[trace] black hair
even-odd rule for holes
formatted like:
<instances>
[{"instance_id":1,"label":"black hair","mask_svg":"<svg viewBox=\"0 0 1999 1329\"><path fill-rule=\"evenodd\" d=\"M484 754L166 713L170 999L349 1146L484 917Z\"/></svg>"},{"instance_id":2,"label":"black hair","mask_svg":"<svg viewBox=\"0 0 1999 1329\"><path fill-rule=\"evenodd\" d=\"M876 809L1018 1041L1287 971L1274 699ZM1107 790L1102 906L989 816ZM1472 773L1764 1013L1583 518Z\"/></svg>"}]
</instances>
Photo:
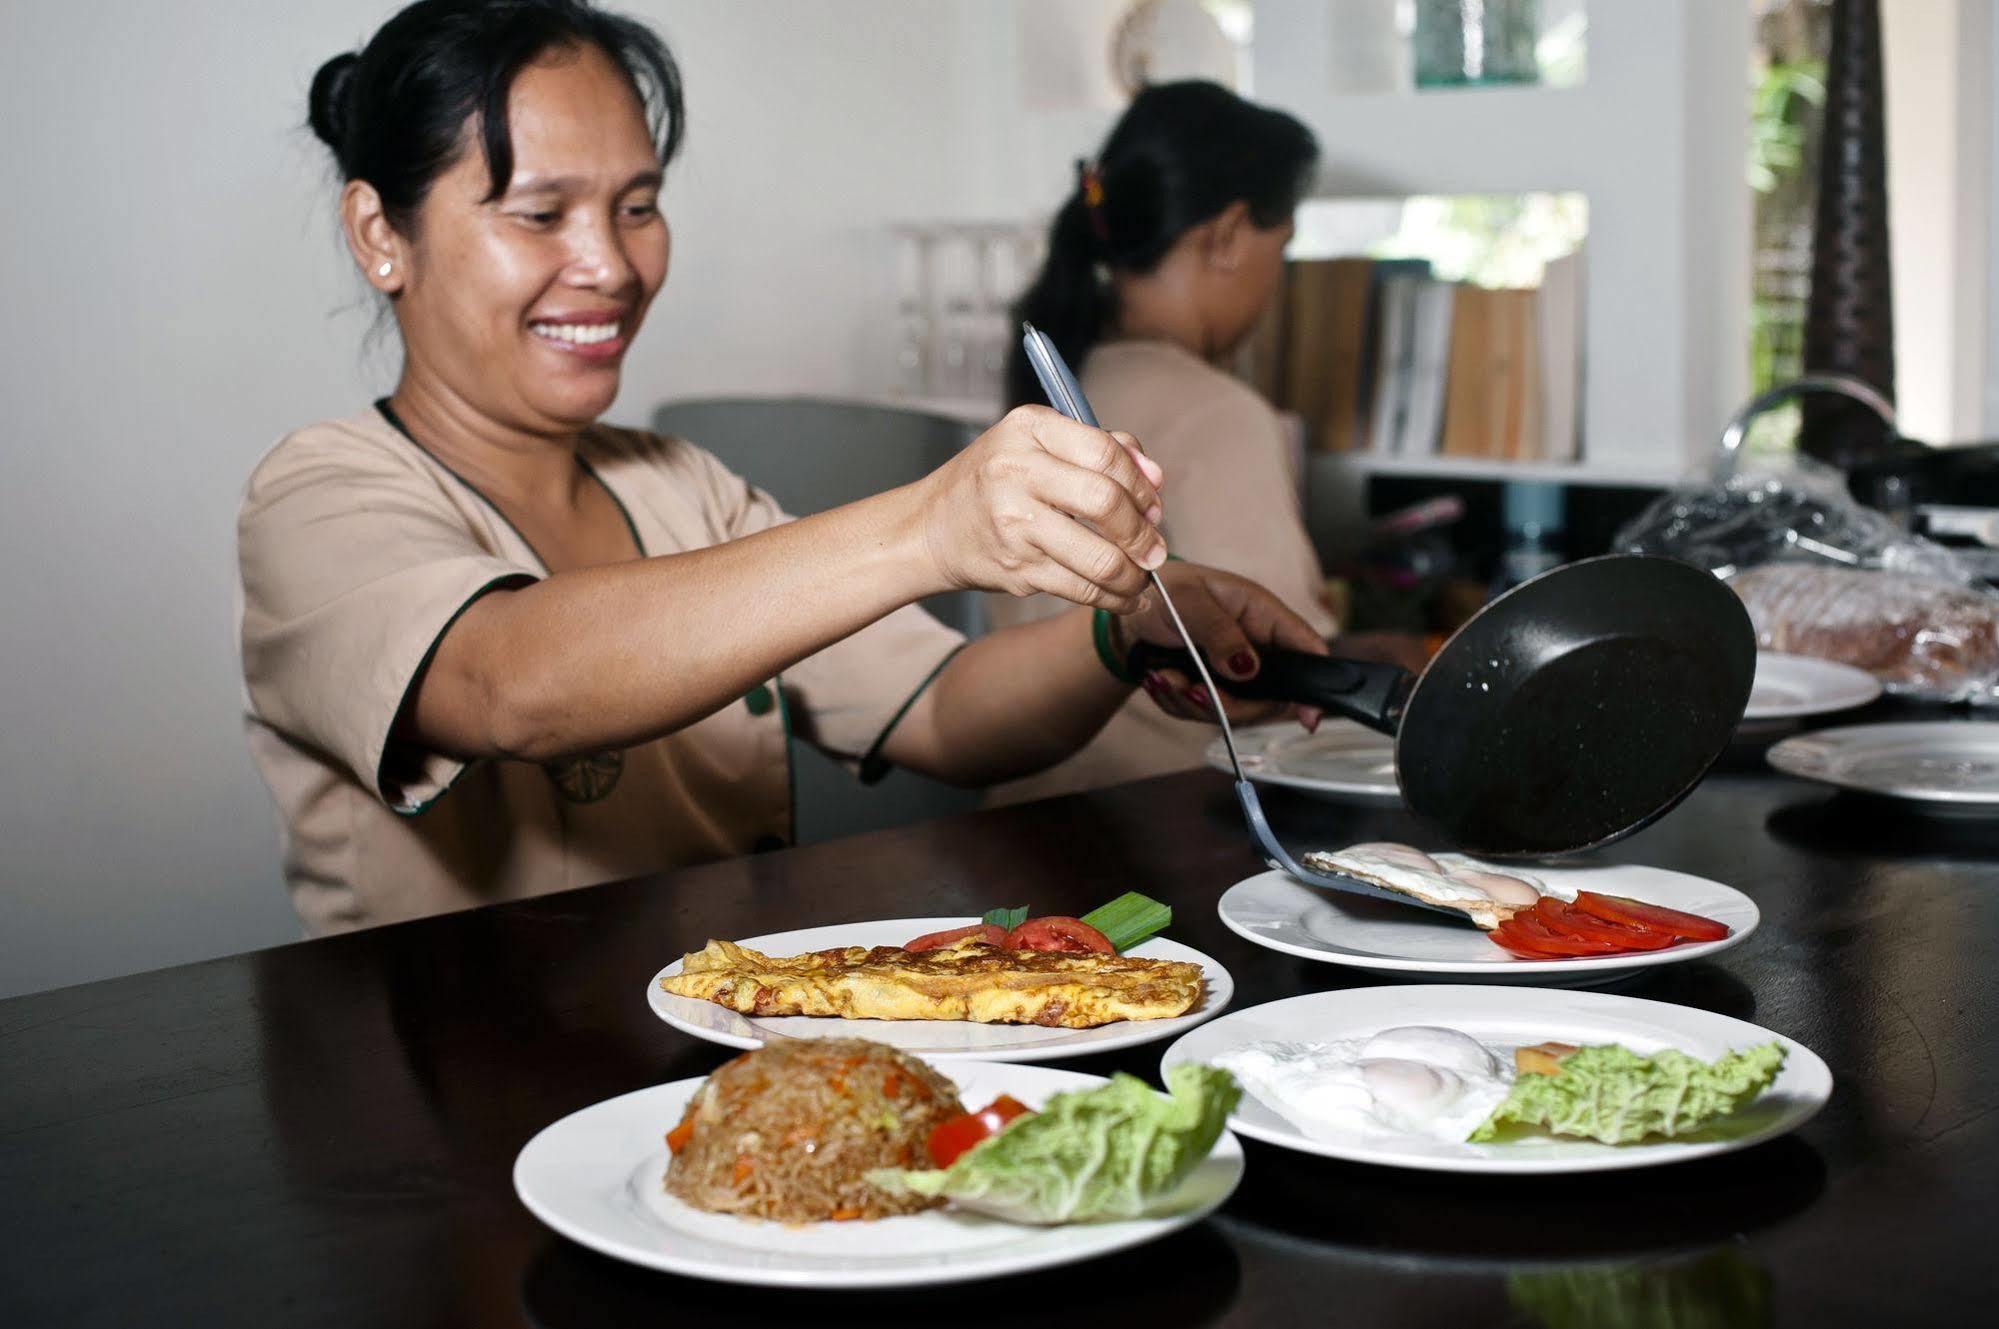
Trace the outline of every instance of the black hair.
<instances>
[{"instance_id":1,"label":"black hair","mask_svg":"<svg viewBox=\"0 0 1999 1329\"><path fill-rule=\"evenodd\" d=\"M1318 143L1308 128L1286 113L1252 104L1215 83L1188 81L1147 86L1136 95L1106 139L1092 167L1079 162L1077 187L1052 219L1044 267L1014 306L1015 323L1029 321L1046 333L1077 373L1115 315L1115 294L1101 272L1147 273L1154 269L1183 234L1243 200L1257 227L1275 227L1288 219L1309 187L1318 158ZM1008 406L1045 400L1019 344L1012 339L1005 377Z\"/></svg>"},{"instance_id":2,"label":"black hair","mask_svg":"<svg viewBox=\"0 0 1999 1329\"><path fill-rule=\"evenodd\" d=\"M319 67L309 93L309 126L331 148L344 181L367 180L380 194L387 220L404 234L433 183L463 152L468 121L475 122L491 183L489 200L503 193L514 169L506 106L512 85L521 70L552 49L596 47L624 72L641 102L662 169L679 149L685 123L680 71L658 35L636 20L597 10L586 0L417 0L390 18L358 53L342 53Z\"/></svg>"}]
</instances>

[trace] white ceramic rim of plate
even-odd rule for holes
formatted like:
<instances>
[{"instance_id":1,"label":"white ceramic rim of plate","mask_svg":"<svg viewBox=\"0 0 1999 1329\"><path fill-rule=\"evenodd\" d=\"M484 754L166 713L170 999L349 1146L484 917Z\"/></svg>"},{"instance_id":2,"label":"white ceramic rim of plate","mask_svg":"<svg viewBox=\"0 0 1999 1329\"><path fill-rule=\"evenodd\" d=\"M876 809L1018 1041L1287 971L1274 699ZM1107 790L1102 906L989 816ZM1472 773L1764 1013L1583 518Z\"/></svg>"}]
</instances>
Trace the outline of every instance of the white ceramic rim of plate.
<instances>
[{"instance_id":1,"label":"white ceramic rim of plate","mask_svg":"<svg viewBox=\"0 0 1999 1329\"><path fill-rule=\"evenodd\" d=\"M1271 769L1264 765L1266 747L1279 740L1290 739L1303 742L1346 735L1370 738L1389 745L1392 753L1392 740L1351 719L1332 716L1322 723L1316 734L1307 734L1292 720L1251 726L1235 731L1236 745L1244 763L1244 774L1255 783L1302 790L1309 792L1400 805L1402 800L1397 780L1330 780ZM1231 776L1235 774L1222 738L1218 734L1204 750L1203 759L1208 766Z\"/></svg>"},{"instance_id":2,"label":"white ceramic rim of plate","mask_svg":"<svg viewBox=\"0 0 1999 1329\"><path fill-rule=\"evenodd\" d=\"M913 1021L848 1020L835 1017L748 1017L705 1001L675 996L661 989L659 979L678 972L683 959L675 959L647 980L647 1004L661 1020L689 1035L726 1046L746 1049L761 1046L764 1040L744 1031L757 1030L788 1037L858 1037L887 1043L913 1055L937 1061L1036 1062L1092 1055L1170 1038L1222 1013L1234 998L1234 978L1216 959L1170 938L1156 936L1125 953L1139 958L1197 963L1204 971L1203 1004L1186 1015L1157 1020L1122 1021L1089 1029L1047 1028L1029 1025L985 1025L963 1021ZM896 945L927 933L967 926L979 920L957 916L863 921L795 930L742 939L738 944L769 954L788 955L847 945ZM891 1027L906 1032L930 1028L945 1042L969 1040L963 1047L940 1046L872 1036Z\"/></svg>"},{"instance_id":3,"label":"white ceramic rim of plate","mask_svg":"<svg viewBox=\"0 0 1999 1329\"><path fill-rule=\"evenodd\" d=\"M1546 1019L1539 1038L1583 1042L1623 1042L1642 1054L1675 1045L1707 1060L1731 1050L1775 1040L1786 1046L1786 1064L1771 1088L1746 1110L1780 1099L1790 1099L1768 1127L1735 1138L1652 1142L1621 1146L1562 1140L1463 1146L1464 1155L1433 1152L1448 1145L1419 1139L1420 1149L1403 1152L1382 1143L1350 1143L1310 1138L1248 1092L1228 1125L1236 1133L1282 1148L1341 1160L1417 1170L1483 1174L1549 1174L1620 1170L1664 1165L1738 1150L1788 1134L1812 1118L1829 1098L1834 1080L1824 1060L1802 1043L1749 1022L1696 1008L1614 994L1563 989L1477 985L1351 988L1306 994L1239 1010L1175 1041L1162 1057L1162 1069L1182 1061L1208 1061L1235 1045L1237 1031L1258 1030L1239 1039L1243 1043L1284 1036L1283 1020L1295 1017L1318 1040L1361 1037L1400 1025L1463 1025L1476 1038L1478 1026L1532 1018ZM1378 1005L1379 1012L1345 1027L1337 1022L1339 1006L1353 1006L1357 1016ZM1608 1039L1581 1031L1577 1025L1627 1025ZM1688 1042L1713 1044L1711 1048L1686 1048Z\"/></svg>"},{"instance_id":4,"label":"white ceramic rim of plate","mask_svg":"<svg viewBox=\"0 0 1999 1329\"><path fill-rule=\"evenodd\" d=\"M1761 650L1756 658L1759 676L1767 667L1791 676L1784 681L1820 689L1799 702L1758 706L1754 699L1754 686L1743 716L1745 723L1804 717L1852 709L1869 704L1881 695L1884 687L1874 675L1854 666L1800 655Z\"/></svg>"},{"instance_id":5,"label":"white ceramic rim of plate","mask_svg":"<svg viewBox=\"0 0 1999 1329\"><path fill-rule=\"evenodd\" d=\"M706 1077L694 1077L619 1095L574 1111L539 1131L518 1153L512 1175L517 1197L543 1224L576 1243L640 1266L708 1280L773 1287L851 1289L954 1283L1043 1269L1107 1255L1169 1234L1203 1219L1232 1195L1244 1172L1241 1142L1225 1130L1190 1182L1213 1192L1186 1210L1153 1218L1043 1227L972 1218L973 1230L1013 1229L1019 1240L952 1251L948 1247L883 1259L866 1250L799 1251L791 1265L765 1248L757 1264L730 1262L727 1245L688 1231L691 1253L660 1242L678 1232L631 1189L666 1152L657 1143ZM960 1060L936 1069L975 1096L1005 1093L1037 1106L1053 1093L1101 1086L1105 1078L1055 1068ZM782 1239L800 1232L845 1237L879 1239L884 1225L923 1224L926 1231L966 1222L938 1211L862 1224L816 1225L801 1229L698 1212L662 1192L658 1210L684 1216L691 1227L728 1231L733 1224ZM617 1157L575 1162L570 1137L595 1131L629 1134L632 1146L615 1146ZM642 1112L639 1123L623 1120Z\"/></svg>"},{"instance_id":6,"label":"white ceramic rim of plate","mask_svg":"<svg viewBox=\"0 0 1999 1329\"><path fill-rule=\"evenodd\" d=\"M1299 900L1336 908L1349 902L1333 893L1319 890L1275 869L1236 882L1219 899L1216 910L1224 925L1246 940L1263 947L1307 959L1374 971L1426 974L1449 974L1489 980L1518 976L1547 975L1602 982L1632 971L1708 957L1743 943L1760 925L1760 911L1751 897L1723 883L1670 870L1625 864L1605 864L1588 867L1555 868L1533 865L1522 869L1552 885L1571 886L1573 877L1635 868L1723 893L1735 910L1723 918L1733 929L1730 936L1716 941L1684 944L1656 951L1558 960L1530 960L1506 954L1474 928L1444 920L1410 906L1408 922L1463 931L1468 941L1477 938L1496 954L1492 959L1429 959L1339 948L1330 942L1312 946L1261 933L1230 913L1231 896L1242 907L1243 896L1255 889L1283 884L1300 891ZM1652 900L1665 907L1695 909L1689 901ZM1714 905L1694 911L1714 914Z\"/></svg>"},{"instance_id":7,"label":"white ceramic rim of plate","mask_svg":"<svg viewBox=\"0 0 1999 1329\"><path fill-rule=\"evenodd\" d=\"M1857 779L1825 767L1823 763L1841 749L1872 740L1890 744L1908 739L1964 736L1969 729L1987 731L1977 737L1989 740L1989 752L1999 761L1999 722L1964 720L1960 721L1910 722L1853 725L1823 729L1785 739L1769 748L1764 756L1772 767L1787 774L1855 791L1919 802L1983 806L1999 805L1999 786L1985 790L1952 789L1900 784L1885 785Z\"/></svg>"}]
</instances>

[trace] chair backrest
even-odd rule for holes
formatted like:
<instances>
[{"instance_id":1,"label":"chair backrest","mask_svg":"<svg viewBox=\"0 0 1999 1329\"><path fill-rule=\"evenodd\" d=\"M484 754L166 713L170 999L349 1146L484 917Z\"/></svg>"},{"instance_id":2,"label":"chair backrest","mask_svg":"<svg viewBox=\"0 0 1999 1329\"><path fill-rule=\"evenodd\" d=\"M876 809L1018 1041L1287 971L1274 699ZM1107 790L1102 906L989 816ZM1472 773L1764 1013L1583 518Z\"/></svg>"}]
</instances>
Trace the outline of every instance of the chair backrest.
<instances>
[{"instance_id":1,"label":"chair backrest","mask_svg":"<svg viewBox=\"0 0 1999 1329\"><path fill-rule=\"evenodd\" d=\"M681 400L660 406L653 417L654 430L686 439L708 450L795 515L807 515L908 484L935 470L978 436L982 427L956 418L908 408L815 397L730 397ZM924 606L939 618L971 636L985 630L983 599L977 592L958 592L929 598Z\"/></svg>"},{"instance_id":2,"label":"chair backrest","mask_svg":"<svg viewBox=\"0 0 1999 1329\"><path fill-rule=\"evenodd\" d=\"M653 428L706 448L793 514L807 515L910 483L940 466L979 434L980 428L957 419L916 410L832 399L788 397L695 399L668 403L655 411ZM905 770L893 770L874 788L863 787L838 764L805 743L792 743L796 829L800 843L806 844L973 810L980 804L981 792L951 788ZM958 592L928 598L923 604L934 616L973 637L987 627L982 593Z\"/></svg>"}]
</instances>

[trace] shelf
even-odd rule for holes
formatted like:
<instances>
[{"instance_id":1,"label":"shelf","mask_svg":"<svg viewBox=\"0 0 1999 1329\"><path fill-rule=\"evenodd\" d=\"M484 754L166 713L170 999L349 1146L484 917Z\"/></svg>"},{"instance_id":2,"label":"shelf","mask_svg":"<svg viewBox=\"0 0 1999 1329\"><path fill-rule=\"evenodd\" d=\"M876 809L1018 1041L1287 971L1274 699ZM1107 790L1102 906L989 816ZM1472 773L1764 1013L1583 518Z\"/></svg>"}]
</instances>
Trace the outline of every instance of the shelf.
<instances>
[{"instance_id":1,"label":"shelf","mask_svg":"<svg viewBox=\"0 0 1999 1329\"><path fill-rule=\"evenodd\" d=\"M1283 107L1313 127L1326 151L1313 195L1329 199L1554 192L1586 196L1589 212L1582 318L1584 371L1580 417L1585 460L1574 464L1489 462L1438 458L1375 458L1357 462L1348 472L1637 485L1667 484L1705 468L1713 435L1746 394L1750 208L1742 171L1747 138L1742 87L1749 49L1750 18L1742 5L1590 3L1586 80L1575 86L1488 87L1420 92L1339 92L1332 85L1342 8L1322 0L1256 0L1255 84L1257 98Z\"/></svg>"},{"instance_id":2,"label":"shelf","mask_svg":"<svg viewBox=\"0 0 1999 1329\"><path fill-rule=\"evenodd\" d=\"M1341 466L1376 475L1451 477L1484 481L1525 481L1615 487L1668 487L1686 478L1676 467L1638 468L1581 462L1510 461L1450 456L1387 457L1358 453L1313 453L1311 464Z\"/></svg>"}]
</instances>

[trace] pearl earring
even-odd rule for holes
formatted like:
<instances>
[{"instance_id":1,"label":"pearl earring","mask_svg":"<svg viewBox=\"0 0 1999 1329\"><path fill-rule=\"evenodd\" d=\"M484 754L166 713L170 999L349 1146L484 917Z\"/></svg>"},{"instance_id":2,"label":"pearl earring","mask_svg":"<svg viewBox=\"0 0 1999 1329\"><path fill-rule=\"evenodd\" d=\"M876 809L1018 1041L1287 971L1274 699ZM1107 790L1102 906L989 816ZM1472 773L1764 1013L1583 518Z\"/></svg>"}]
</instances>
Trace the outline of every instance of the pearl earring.
<instances>
[{"instance_id":1,"label":"pearl earring","mask_svg":"<svg viewBox=\"0 0 1999 1329\"><path fill-rule=\"evenodd\" d=\"M393 263L386 261L381 264L377 270L379 276L386 278L390 275L393 269Z\"/></svg>"}]
</instances>

